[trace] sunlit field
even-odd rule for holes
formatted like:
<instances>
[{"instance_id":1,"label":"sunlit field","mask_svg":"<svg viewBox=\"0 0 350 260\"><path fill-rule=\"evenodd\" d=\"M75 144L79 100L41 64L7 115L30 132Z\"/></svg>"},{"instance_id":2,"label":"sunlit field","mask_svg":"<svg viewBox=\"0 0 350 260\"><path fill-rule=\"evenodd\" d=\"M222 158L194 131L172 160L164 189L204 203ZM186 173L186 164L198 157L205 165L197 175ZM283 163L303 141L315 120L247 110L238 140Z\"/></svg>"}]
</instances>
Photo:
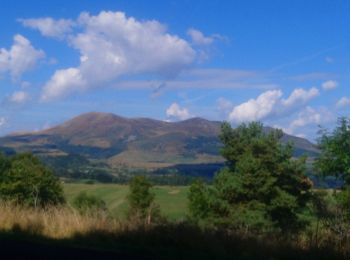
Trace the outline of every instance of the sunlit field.
<instances>
[{"instance_id":1,"label":"sunlit field","mask_svg":"<svg viewBox=\"0 0 350 260\"><path fill-rule=\"evenodd\" d=\"M128 185L108 184L64 184L64 190L68 203L71 204L73 199L81 192L84 191L91 195L95 195L105 201L109 211L112 216L120 218L124 218L127 210L127 203L126 199L128 192ZM183 186L155 186L152 190L155 194L155 202L160 206L162 214L170 220L180 220L186 217L187 211L187 194L189 187Z\"/></svg>"}]
</instances>

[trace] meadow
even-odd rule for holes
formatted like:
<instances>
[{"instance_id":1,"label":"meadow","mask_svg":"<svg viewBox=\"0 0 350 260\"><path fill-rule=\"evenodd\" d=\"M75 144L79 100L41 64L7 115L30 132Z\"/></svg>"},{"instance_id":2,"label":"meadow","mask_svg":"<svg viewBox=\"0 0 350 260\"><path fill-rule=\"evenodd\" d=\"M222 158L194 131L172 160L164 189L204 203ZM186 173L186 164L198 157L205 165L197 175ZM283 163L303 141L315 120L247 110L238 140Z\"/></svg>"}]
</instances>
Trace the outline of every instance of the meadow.
<instances>
[{"instance_id":1,"label":"meadow","mask_svg":"<svg viewBox=\"0 0 350 260\"><path fill-rule=\"evenodd\" d=\"M109 212L112 216L123 219L125 217L127 209L127 203L126 198L129 190L127 185L109 184L96 184L66 183L64 186L64 191L68 204L70 205L75 197L83 191L90 195L94 195L102 199L106 202ZM160 206L162 214L170 220L181 220L185 218L187 213L187 193L190 186L154 186L152 189L155 195L155 202Z\"/></svg>"}]
</instances>

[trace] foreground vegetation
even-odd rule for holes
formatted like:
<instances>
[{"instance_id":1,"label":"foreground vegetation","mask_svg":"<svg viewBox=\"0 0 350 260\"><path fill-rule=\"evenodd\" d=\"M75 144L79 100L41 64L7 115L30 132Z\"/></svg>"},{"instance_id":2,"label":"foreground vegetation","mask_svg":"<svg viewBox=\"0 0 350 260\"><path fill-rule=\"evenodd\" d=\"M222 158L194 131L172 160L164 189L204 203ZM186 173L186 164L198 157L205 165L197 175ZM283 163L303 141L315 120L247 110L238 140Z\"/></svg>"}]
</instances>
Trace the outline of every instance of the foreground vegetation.
<instances>
[{"instance_id":1,"label":"foreground vegetation","mask_svg":"<svg viewBox=\"0 0 350 260\"><path fill-rule=\"evenodd\" d=\"M142 176L135 176L127 186L109 186L86 184L79 187L69 184L65 186L65 191L68 196L68 204L65 199L61 183L52 173L33 156L28 154L14 156L10 158L0 157L0 194L2 201L0 219L0 239L5 237L20 237L39 242L59 243L65 246L80 246L108 250L120 256L126 254L133 257L144 255L152 257L189 258L289 258L298 259L321 258L348 258L350 254L350 153L350 119L340 119L338 127L331 133L322 133L319 143L321 154L313 166L322 175L328 175L332 172L345 183L341 190L330 192L326 190L316 190L312 188L313 183L306 175L306 158L296 159L292 157L292 144L280 144L281 131L277 130L266 133L260 123L243 124L234 130L229 124L223 124L222 132L220 136L223 146L221 151L228 163L216 176L211 186L200 180L193 183L189 189L177 187L153 187L150 181ZM184 202L188 193L188 206Z\"/></svg>"},{"instance_id":2,"label":"foreground vegetation","mask_svg":"<svg viewBox=\"0 0 350 260\"><path fill-rule=\"evenodd\" d=\"M44 243L48 249L51 245L59 246L65 250L71 247L75 248L88 247L92 249L107 251L111 254L142 258L141 256L170 258L203 259L215 258L222 259L254 259L259 258L272 259L308 259L312 258L325 259L341 259L346 257L348 252L337 250L333 241L329 239L316 246L302 236L288 241L277 236L269 235L252 236L248 234L239 232L226 232L222 230L217 230L201 228L188 222L169 223L146 225L131 221L119 221L104 214L88 215L82 215L77 211L65 207L41 209L25 208L7 204L2 204L0 218L0 240L7 239L15 239L19 241L30 241L35 243L30 246ZM45 254L52 254L49 250Z\"/></svg>"}]
</instances>

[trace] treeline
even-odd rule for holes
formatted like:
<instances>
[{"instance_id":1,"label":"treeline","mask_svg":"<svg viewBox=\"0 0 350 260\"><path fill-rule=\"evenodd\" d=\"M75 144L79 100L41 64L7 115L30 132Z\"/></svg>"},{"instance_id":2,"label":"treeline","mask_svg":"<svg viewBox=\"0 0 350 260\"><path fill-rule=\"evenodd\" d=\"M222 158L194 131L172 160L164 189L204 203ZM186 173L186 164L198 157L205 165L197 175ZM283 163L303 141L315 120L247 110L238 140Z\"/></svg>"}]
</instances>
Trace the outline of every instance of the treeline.
<instances>
[{"instance_id":1,"label":"treeline","mask_svg":"<svg viewBox=\"0 0 350 260\"><path fill-rule=\"evenodd\" d=\"M154 170L132 169L125 168L111 169L106 163L100 162L91 162L83 156L78 154L70 154L63 156L43 156L39 157L41 161L51 169L56 176L64 179L69 182L105 183L126 184L130 182L133 177L138 176L147 176L152 183L156 185L173 185L178 186L189 185L199 176L204 177L206 182L210 182L215 172L219 169L222 164L207 164L192 166L182 165L161 169Z\"/></svg>"}]
</instances>

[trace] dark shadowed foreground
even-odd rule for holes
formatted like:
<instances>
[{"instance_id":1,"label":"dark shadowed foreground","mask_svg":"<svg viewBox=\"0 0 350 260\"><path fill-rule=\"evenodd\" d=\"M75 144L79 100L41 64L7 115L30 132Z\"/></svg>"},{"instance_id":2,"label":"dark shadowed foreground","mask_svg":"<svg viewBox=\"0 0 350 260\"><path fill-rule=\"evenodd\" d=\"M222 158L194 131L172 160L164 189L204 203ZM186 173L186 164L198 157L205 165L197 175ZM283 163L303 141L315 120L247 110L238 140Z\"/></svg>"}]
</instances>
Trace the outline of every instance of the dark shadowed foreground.
<instances>
[{"instance_id":1,"label":"dark shadowed foreground","mask_svg":"<svg viewBox=\"0 0 350 260\"><path fill-rule=\"evenodd\" d=\"M229 234L217 231L203 230L188 224L167 224L162 226L127 228L119 232L93 231L86 233L77 233L71 237L57 239L49 238L39 234L35 234L36 230L24 229L15 225L12 230L0 232L0 242L1 257L12 258L16 257L27 258L46 258L55 259L83 257L90 259L204 259L320 259L346 259L348 255L337 252L331 247L323 246L318 248L307 246L303 247L298 241L281 241L274 237L247 237L242 234Z\"/></svg>"}]
</instances>

